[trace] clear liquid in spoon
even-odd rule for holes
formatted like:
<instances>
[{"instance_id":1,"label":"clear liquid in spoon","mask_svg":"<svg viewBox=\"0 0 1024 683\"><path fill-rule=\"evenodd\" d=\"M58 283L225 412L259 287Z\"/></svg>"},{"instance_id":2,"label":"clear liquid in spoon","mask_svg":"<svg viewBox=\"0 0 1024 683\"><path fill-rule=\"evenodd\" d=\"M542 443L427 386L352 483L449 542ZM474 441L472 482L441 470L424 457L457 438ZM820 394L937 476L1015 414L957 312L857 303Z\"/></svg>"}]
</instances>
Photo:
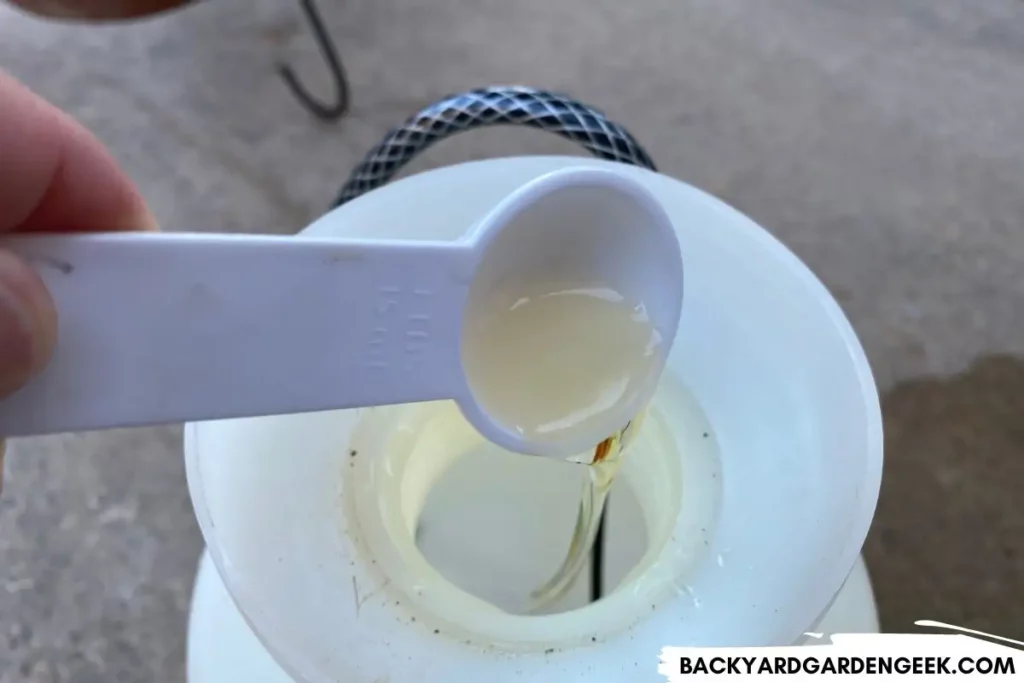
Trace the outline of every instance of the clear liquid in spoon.
<instances>
[{"instance_id":1,"label":"clear liquid in spoon","mask_svg":"<svg viewBox=\"0 0 1024 683\"><path fill-rule=\"evenodd\" d=\"M463 363L476 399L496 419L528 440L551 442L576 439L587 434L612 434L623 427L614 421L621 418L623 403L632 402L651 388L651 379L659 374L663 363L662 338L652 325L643 302L631 302L615 290L589 283L540 283L528 290L495 296L486 313L477 316L466 325L463 338Z\"/></svg>"}]
</instances>

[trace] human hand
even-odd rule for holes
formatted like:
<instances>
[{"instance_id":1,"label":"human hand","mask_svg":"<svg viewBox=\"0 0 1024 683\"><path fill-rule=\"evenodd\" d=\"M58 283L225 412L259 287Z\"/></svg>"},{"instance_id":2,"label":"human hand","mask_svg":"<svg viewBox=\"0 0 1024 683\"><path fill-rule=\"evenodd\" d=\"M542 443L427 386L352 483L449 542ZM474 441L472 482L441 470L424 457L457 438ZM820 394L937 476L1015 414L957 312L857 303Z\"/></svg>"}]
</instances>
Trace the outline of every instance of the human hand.
<instances>
[{"instance_id":1,"label":"human hand","mask_svg":"<svg viewBox=\"0 0 1024 683\"><path fill-rule=\"evenodd\" d=\"M60 232L156 229L156 224L137 189L98 140L69 116L41 99L0 70L0 233L23 232ZM57 316L53 302L37 272L13 254L0 249L0 399L21 387L49 361L57 331ZM2 489L3 444L0 440L0 485Z\"/></svg>"},{"instance_id":2,"label":"human hand","mask_svg":"<svg viewBox=\"0 0 1024 683\"><path fill-rule=\"evenodd\" d=\"M28 12L49 18L71 20L91 20L96 21L140 18L173 9L189 3L193 0L10 0L14 5Z\"/></svg>"}]
</instances>

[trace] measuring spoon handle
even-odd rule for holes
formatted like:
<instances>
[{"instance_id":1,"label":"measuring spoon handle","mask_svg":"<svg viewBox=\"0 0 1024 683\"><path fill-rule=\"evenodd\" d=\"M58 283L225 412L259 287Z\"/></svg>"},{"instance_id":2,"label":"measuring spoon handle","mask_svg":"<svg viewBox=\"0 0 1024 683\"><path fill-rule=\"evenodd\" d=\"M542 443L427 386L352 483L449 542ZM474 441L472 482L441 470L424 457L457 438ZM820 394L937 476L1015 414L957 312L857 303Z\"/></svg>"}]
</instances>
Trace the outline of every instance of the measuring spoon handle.
<instances>
[{"instance_id":1,"label":"measuring spoon handle","mask_svg":"<svg viewBox=\"0 0 1024 683\"><path fill-rule=\"evenodd\" d=\"M0 435L12 436L381 405L453 397L462 374L459 353L461 318L473 262L472 250L458 243L326 240L258 235L101 233L85 235L18 236L0 239L0 248L16 252L39 272L55 302L59 318L57 344L50 364L24 387L0 401Z\"/></svg>"}]
</instances>

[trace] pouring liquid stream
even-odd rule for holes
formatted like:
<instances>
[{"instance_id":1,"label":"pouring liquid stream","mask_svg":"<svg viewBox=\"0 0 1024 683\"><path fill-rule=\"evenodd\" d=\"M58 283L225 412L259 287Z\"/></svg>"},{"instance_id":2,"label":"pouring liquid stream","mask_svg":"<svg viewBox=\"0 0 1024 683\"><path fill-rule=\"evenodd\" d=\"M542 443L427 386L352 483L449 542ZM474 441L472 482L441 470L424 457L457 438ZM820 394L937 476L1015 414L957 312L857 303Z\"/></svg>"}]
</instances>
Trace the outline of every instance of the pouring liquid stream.
<instances>
[{"instance_id":1,"label":"pouring liquid stream","mask_svg":"<svg viewBox=\"0 0 1024 683\"><path fill-rule=\"evenodd\" d=\"M587 477L584 483L575 523L566 556L559 568L548 581L532 593L532 612L537 612L564 597L571 589L580 575L596 539L609 491L621 467L622 458L640 427L643 416L642 412L619 432L601 442L595 449L588 467Z\"/></svg>"},{"instance_id":2,"label":"pouring liquid stream","mask_svg":"<svg viewBox=\"0 0 1024 683\"><path fill-rule=\"evenodd\" d=\"M556 438L602 429L613 433L588 453L571 459L588 466L588 475L582 491L576 522L564 562L551 579L532 594L533 612L560 599L572 588L586 562L598 529L608 492L619 470L622 455L640 426L640 415L618 429L610 416L623 402L630 401L646 389L650 377L657 376L664 361L660 335L653 327L643 304L631 301L609 287L572 281L557 287L542 282L527 292L497 300L489 313L467 330L463 359L468 372L481 380L474 389L480 402L526 438Z\"/></svg>"}]
</instances>

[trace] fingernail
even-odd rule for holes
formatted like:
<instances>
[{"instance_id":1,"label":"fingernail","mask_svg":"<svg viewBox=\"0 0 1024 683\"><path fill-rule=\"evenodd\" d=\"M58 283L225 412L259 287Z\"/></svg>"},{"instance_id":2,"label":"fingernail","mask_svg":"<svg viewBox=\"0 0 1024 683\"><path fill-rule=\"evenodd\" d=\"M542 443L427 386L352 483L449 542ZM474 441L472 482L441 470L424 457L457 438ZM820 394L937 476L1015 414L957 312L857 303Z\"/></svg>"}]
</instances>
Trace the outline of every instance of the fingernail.
<instances>
[{"instance_id":1,"label":"fingernail","mask_svg":"<svg viewBox=\"0 0 1024 683\"><path fill-rule=\"evenodd\" d=\"M4 396L18 389L45 364L52 352L56 329L56 317L52 301L37 273L14 254L0 250L0 396Z\"/></svg>"},{"instance_id":2,"label":"fingernail","mask_svg":"<svg viewBox=\"0 0 1024 683\"><path fill-rule=\"evenodd\" d=\"M146 212L140 221L139 225L139 229L145 231L159 231L160 227L154 215L147 210Z\"/></svg>"},{"instance_id":3,"label":"fingernail","mask_svg":"<svg viewBox=\"0 0 1024 683\"><path fill-rule=\"evenodd\" d=\"M139 211L135 214L122 225L117 226L119 229L135 231L160 231L159 225L155 217L146 206L142 206Z\"/></svg>"},{"instance_id":4,"label":"fingernail","mask_svg":"<svg viewBox=\"0 0 1024 683\"><path fill-rule=\"evenodd\" d=\"M147 209L143 208L137 212L122 215L119 219L113 222L109 222L105 225L105 229L116 231L144 231L148 232L159 231L160 229L155 217Z\"/></svg>"}]
</instances>

